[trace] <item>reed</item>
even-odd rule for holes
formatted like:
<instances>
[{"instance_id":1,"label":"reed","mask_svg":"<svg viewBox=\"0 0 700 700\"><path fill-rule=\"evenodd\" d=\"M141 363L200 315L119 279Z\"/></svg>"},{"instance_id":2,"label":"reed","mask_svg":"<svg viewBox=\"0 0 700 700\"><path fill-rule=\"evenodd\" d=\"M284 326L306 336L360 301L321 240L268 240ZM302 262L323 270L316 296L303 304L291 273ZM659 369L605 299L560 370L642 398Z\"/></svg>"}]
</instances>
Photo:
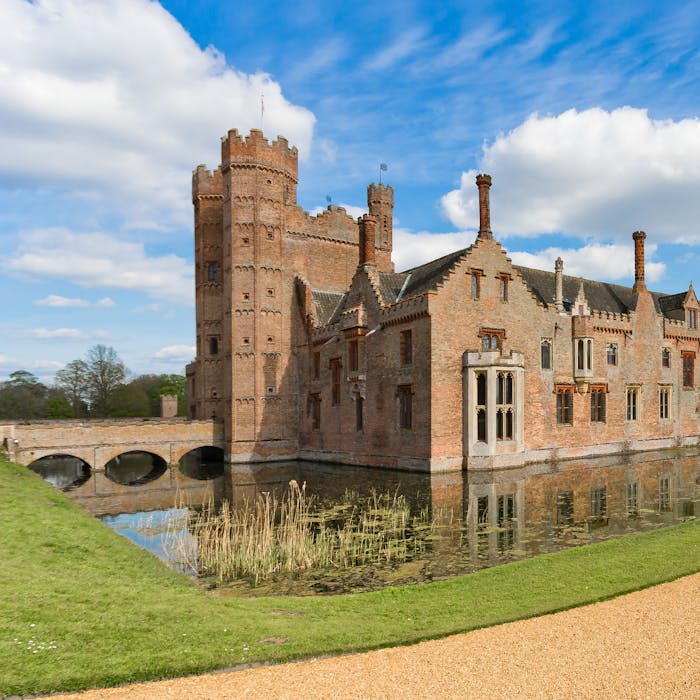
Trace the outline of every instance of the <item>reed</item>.
<instances>
[{"instance_id":1,"label":"reed","mask_svg":"<svg viewBox=\"0 0 700 700\"><path fill-rule=\"evenodd\" d=\"M244 578L259 582L281 572L296 572L313 568L345 568L374 563L404 562L425 550L433 526L427 507L414 516L403 495L373 492L367 503L362 504L357 495L348 491L338 507L322 510L314 497L306 494L306 485L291 481L289 490L280 497L270 493L263 493L237 507L225 501L216 509L211 501L191 517L187 533L172 531L170 540L184 566L203 576L212 576L222 583Z\"/></svg>"}]
</instances>

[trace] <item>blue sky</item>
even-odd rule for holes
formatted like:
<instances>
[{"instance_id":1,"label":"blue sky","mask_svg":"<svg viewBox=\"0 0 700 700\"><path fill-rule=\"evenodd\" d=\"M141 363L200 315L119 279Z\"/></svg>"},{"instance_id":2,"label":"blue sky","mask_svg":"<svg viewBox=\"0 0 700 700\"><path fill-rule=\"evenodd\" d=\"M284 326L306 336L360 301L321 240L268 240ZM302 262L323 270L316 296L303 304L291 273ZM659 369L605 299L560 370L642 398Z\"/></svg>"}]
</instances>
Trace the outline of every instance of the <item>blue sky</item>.
<instances>
[{"instance_id":1,"label":"blue sky","mask_svg":"<svg viewBox=\"0 0 700 700\"><path fill-rule=\"evenodd\" d=\"M265 95L264 131L270 138L282 133L301 150L299 201L308 210L326 206L326 197L357 215L365 205L366 185L377 178L380 161L389 164L384 178L395 187L395 261L399 270L469 244L478 225L474 176L479 170L492 174L492 229L517 263L550 269L558 254L564 259L566 273L633 284L632 231L647 230L648 286L668 293L684 290L695 275L700 246L700 4L689 2L401 2L389 3L169 1L161 4L140 0L1 0L0 15L0 380L16 369L27 369L49 382L55 371L96 343L112 344L132 372L180 372L193 353L194 331L190 173L198 163L217 166L219 138L231 127L244 132L261 125L260 94Z\"/></svg>"}]
</instances>

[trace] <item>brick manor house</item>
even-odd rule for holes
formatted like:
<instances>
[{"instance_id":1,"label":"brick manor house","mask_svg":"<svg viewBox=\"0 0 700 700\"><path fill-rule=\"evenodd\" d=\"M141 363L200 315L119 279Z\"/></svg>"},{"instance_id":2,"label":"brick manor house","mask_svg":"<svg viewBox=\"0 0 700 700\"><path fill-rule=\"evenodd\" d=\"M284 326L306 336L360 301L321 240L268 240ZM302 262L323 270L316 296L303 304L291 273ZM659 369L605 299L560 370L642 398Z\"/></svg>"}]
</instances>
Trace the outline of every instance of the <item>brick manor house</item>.
<instances>
[{"instance_id":1,"label":"brick manor house","mask_svg":"<svg viewBox=\"0 0 700 700\"><path fill-rule=\"evenodd\" d=\"M257 129L244 138L234 129L223 138L221 166L212 172L200 165L194 172L192 190L195 224L197 357L187 368L190 418L220 418L224 425L226 459L232 463L297 458L431 471L520 465L527 462L698 444L699 396L696 381L699 305L693 288L671 296L648 291L644 277L644 232L634 232L635 280L632 288L565 275L561 258L551 272L514 265L490 231L489 175L477 175L481 227L471 246L407 271L396 272L391 261L393 189L384 184L368 186L368 213L354 221L343 208L332 205L315 217L297 205L298 154L282 136L270 144Z\"/></svg>"}]
</instances>

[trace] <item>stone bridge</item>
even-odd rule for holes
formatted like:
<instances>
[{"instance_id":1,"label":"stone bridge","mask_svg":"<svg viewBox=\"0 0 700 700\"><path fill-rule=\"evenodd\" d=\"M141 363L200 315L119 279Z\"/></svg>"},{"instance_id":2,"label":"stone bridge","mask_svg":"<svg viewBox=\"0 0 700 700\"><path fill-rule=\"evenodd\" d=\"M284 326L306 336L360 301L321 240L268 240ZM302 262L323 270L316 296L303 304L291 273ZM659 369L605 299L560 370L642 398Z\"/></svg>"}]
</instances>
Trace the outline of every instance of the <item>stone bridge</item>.
<instances>
[{"instance_id":1,"label":"stone bridge","mask_svg":"<svg viewBox=\"0 0 700 700\"><path fill-rule=\"evenodd\" d=\"M27 466L40 458L55 455L68 455L79 458L88 464L92 471L104 471L106 464L113 458L130 451L143 451L159 456L169 465L177 464L181 457L193 449L208 446L223 448L223 423L214 419L200 420L190 420L183 418L162 418L141 419L128 418L100 420L59 420L0 424L0 443L7 452L11 460Z\"/></svg>"}]
</instances>

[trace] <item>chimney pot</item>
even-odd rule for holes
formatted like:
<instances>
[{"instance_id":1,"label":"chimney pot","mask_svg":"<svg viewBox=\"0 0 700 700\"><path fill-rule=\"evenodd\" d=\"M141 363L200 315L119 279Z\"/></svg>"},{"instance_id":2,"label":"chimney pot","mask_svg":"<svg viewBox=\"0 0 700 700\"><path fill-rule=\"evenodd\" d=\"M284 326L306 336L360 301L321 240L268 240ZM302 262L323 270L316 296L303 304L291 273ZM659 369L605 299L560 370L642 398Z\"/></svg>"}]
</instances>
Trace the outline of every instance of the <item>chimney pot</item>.
<instances>
[{"instance_id":1,"label":"chimney pot","mask_svg":"<svg viewBox=\"0 0 700 700\"><path fill-rule=\"evenodd\" d=\"M375 252L375 237L376 217L369 214L365 214L358 220L359 226L360 241L359 250L359 265L376 265Z\"/></svg>"},{"instance_id":2,"label":"chimney pot","mask_svg":"<svg viewBox=\"0 0 700 700\"><path fill-rule=\"evenodd\" d=\"M564 312L563 299L563 260L559 256L555 262L555 307L558 313Z\"/></svg>"},{"instance_id":3,"label":"chimney pot","mask_svg":"<svg viewBox=\"0 0 700 700\"><path fill-rule=\"evenodd\" d=\"M644 257L645 253L644 248L644 242L646 238L646 233L643 231L635 231L633 234L633 238L635 245L635 280L633 290L636 294L646 290L645 279L645 261Z\"/></svg>"},{"instance_id":4,"label":"chimney pot","mask_svg":"<svg viewBox=\"0 0 700 700\"><path fill-rule=\"evenodd\" d=\"M478 174L476 177L476 182L479 192L479 203L480 225L477 239L492 239L493 235L490 226L490 215L489 192L492 182L491 176L486 174Z\"/></svg>"}]
</instances>

